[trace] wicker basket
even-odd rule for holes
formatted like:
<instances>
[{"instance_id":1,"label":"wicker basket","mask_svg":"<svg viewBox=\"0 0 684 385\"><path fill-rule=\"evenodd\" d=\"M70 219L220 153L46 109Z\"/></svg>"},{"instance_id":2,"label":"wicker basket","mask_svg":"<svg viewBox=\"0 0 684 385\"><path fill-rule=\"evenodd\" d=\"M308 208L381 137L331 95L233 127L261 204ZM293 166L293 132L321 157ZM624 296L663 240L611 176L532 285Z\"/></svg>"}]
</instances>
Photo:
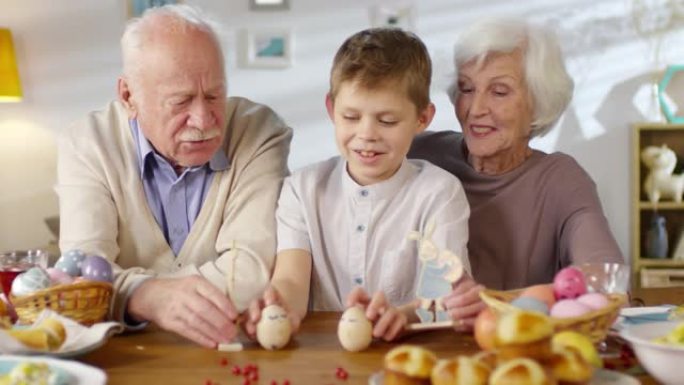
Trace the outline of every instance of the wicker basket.
<instances>
[{"instance_id":1,"label":"wicker basket","mask_svg":"<svg viewBox=\"0 0 684 385\"><path fill-rule=\"evenodd\" d=\"M579 317L565 318L550 318L556 332L567 330L573 330L588 336L595 344L604 340L610 328L618 317L620 309L627 301L627 295L623 294L608 294L609 304L603 308L589 312ZM521 310L508 303L518 297L523 290L500 291L485 289L479 295L492 311L498 314Z\"/></svg>"},{"instance_id":2,"label":"wicker basket","mask_svg":"<svg viewBox=\"0 0 684 385\"><path fill-rule=\"evenodd\" d=\"M5 304L1 299L0 301L0 329L6 329L11 327L12 325L11 319L10 317L9 310Z\"/></svg>"},{"instance_id":3,"label":"wicker basket","mask_svg":"<svg viewBox=\"0 0 684 385\"><path fill-rule=\"evenodd\" d=\"M27 324L33 323L44 309L50 309L62 315L85 325L90 325L104 320L108 312L113 289L110 283L95 281L82 281L80 282L54 286L20 297L12 296L11 300L17 313L20 323Z\"/></svg>"}]
</instances>

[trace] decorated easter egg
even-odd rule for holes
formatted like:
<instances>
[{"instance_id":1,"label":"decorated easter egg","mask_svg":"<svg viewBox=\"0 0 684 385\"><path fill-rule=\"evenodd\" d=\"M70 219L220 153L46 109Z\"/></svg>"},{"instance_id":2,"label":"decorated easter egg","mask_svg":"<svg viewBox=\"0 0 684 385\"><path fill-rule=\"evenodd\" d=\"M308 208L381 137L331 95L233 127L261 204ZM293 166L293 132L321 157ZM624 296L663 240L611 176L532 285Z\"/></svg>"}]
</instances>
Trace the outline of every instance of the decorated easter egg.
<instances>
[{"instance_id":1,"label":"decorated easter egg","mask_svg":"<svg viewBox=\"0 0 684 385\"><path fill-rule=\"evenodd\" d=\"M82 264L86 256L83 252L77 249L73 249L75 250L70 250L60 256L60 257L55 263L54 267L65 272L71 276L76 277L81 275Z\"/></svg>"},{"instance_id":2,"label":"decorated easter egg","mask_svg":"<svg viewBox=\"0 0 684 385\"><path fill-rule=\"evenodd\" d=\"M46 271L49 277L52 284L53 285L69 284L73 282L74 278L67 273L59 269L55 268L47 268Z\"/></svg>"},{"instance_id":3,"label":"decorated easter egg","mask_svg":"<svg viewBox=\"0 0 684 385\"><path fill-rule=\"evenodd\" d=\"M546 304L548 309L549 309L555 304L556 300L552 284L541 284L537 285L531 286L525 289L521 292L520 297L530 297L535 298L542 301Z\"/></svg>"},{"instance_id":4,"label":"decorated easter egg","mask_svg":"<svg viewBox=\"0 0 684 385\"><path fill-rule=\"evenodd\" d=\"M107 259L97 255L88 255L83 261L81 269L82 277L89 280L107 282L113 282L113 273L111 265Z\"/></svg>"},{"instance_id":5,"label":"decorated easter egg","mask_svg":"<svg viewBox=\"0 0 684 385\"><path fill-rule=\"evenodd\" d=\"M549 313L549 308L544 301L531 297L525 297L521 296L511 301L511 305L520 309L539 312L548 315Z\"/></svg>"},{"instance_id":6,"label":"decorated easter egg","mask_svg":"<svg viewBox=\"0 0 684 385\"><path fill-rule=\"evenodd\" d=\"M256 327L257 340L262 347L268 350L274 350L282 348L289 342L291 334L291 325L286 312L283 308L277 305L271 305L266 307L262 311L261 318Z\"/></svg>"},{"instance_id":7,"label":"decorated easter egg","mask_svg":"<svg viewBox=\"0 0 684 385\"><path fill-rule=\"evenodd\" d=\"M346 351L357 352L366 349L370 344L372 340L372 324L367 318L364 312L360 307L352 306L343 313L338 326L337 332L338 338L341 344Z\"/></svg>"},{"instance_id":8,"label":"decorated easter egg","mask_svg":"<svg viewBox=\"0 0 684 385\"><path fill-rule=\"evenodd\" d=\"M50 286L50 279L46 271L39 267L34 267L18 275L13 282L11 291L14 296L24 296L46 288Z\"/></svg>"},{"instance_id":9,"label":"decorated easter egg","mask_svg":"<svg viewBox=\"0 0 684 385\"><path fill-rule=\"evenodd\" d=\"M587 293L577 298L577 301L580 302L589 307L593 310L597 310L605 307L609 305L609 301L607 297L600 293Z\"/></svg>"},{"instance_id":10,"label":"decorated easter egg","mask_svg":"<svg viewBox=\"0 0 684 385\"><path fill-rule=\"evenodd\" d=\"M558 301L551 309L550 316L557 318L567 318L578 317L583 315L593 310L584 304L573 299L566 299Z\"/></svg>"},{"instance_id":11,"label":"decorated easter egg","mask_svg":"<svg viewBox=\"0 0 684 385\"><path fill-rule=\"evenodd\" d=\"M578 269L574 267L566 267L558 272L555 277L553 283L554 293L557 300L564 299L574 299L586 293L586 282L583 273Z\"/></svg>"}]
</instances>

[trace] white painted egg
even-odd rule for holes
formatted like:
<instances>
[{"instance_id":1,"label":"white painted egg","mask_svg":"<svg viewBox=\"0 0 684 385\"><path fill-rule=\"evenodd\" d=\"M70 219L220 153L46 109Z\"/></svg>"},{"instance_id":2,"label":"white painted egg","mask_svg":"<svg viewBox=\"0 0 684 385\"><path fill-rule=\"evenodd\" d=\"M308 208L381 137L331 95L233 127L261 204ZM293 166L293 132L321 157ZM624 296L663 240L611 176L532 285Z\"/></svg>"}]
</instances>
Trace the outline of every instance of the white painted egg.
<instances>
[{"instance_id":1,"label":"white painted egg","mask_svg":"<svg viewBox=\"0 0 684 385\"><path fill-rule=\"evenodd\" d=\"M34 267L18 275L13 282L11 291L14 296L23 296L50 287L50 278L45 270L39 267Z\"/></svg>"},{"instance_id":2,"label":"white painted egg","mask_svg":"<svg viewBox=\"0 0 684 385\"><path fill-rule=\"evenodd\" d=\"M372 331L373 327L371 322L367 319L363 310L360 307L354 306L348 309L343 313L339 323L337 332L339 341L345 350L356 352L366 349L372 341Z\"/></svg>"},{"instance_id":3,"label":"white painted egg","mask_svg":"<svg viewBox=\"0 0 684 385\"><path fill-rule=\"evenodd\" d=\"M262 311L261 318L257 325L257 340L262 347L268 350L276 350L286 346L290 339L292 331L290 321L285 310L281 307L277 305L271 305L266 307Z\"/></svg>"}]
</instances>

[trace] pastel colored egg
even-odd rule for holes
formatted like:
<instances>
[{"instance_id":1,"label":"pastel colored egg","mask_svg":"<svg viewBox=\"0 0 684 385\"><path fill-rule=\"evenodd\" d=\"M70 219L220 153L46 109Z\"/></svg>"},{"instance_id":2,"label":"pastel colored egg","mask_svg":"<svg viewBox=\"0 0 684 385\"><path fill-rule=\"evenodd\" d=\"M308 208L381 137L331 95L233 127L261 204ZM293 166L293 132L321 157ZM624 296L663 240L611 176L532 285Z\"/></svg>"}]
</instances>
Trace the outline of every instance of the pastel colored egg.
<instances>
[{"instance_id":1,"label":"pastel colored egg","mask_svg":"<svg viewBox=\"0 0 684 385\"><path fill-rule=\"evenodd\" d=\"M511 301L511 305L520 309L539 312L548 315L549 313L549 308L545 302L541 300L531 297L525 297L521 296Z\"/></svg>"},{"instance_id":2,"label":"pastel colored egg","mask_svg":"<svg viewBox=\"0 0 684 385\"><path fill-rule=\"evenodd\" d=\"M600 293L587 293L577 298L577 301L589 307L594 310L597 310L605 307L609 305L609 301L607 297Z\"/></svg>"},{"instance_id":3,"label":"pastel colored egg","mask_svg":"<svg viewBox=\"0 0 684 385\"><path fill-rule=\"evenodd\" d=\"M482 350L493 350L495 347L496 336L497 316L490 308L484 308L478 315L475 320L474 327L474 332L473 334L477 343Z\"/></svg>"},{"instance_id":4,"label":"pastel colored egg","mask_svg":"<svg viewBox=\"0 0 684 385\"><path fill-rule=\"evenodd\" d=\"M39 267L34 267L18 275L13 282L11 291L14 296L24 296L46 288L50 286L50 278L45 270Z\"/></svg>"},{"instance_id":5,"label":"pastel colored egg","mask_svg":"<svg viewBox=\"0 0 684 385\"><path fill-rule=\"evenodd\" d=\"M59 269L55 268L47 268L46 271L53 285L69 284L73 282L74 278L67 273Z\"/></svg>"},{"instance_id":6,"label":"pastel colored egg","mask_svg":"<svg viewBox=\"0 0 684 385\"><path fill-rule=\"evenodd\" d=\"M521 292L520 297L530 297L535 298L542 301L546 304L548 309L549 309L555 304L556 300L552 284L541 284L537 285L531 286L525 289Z\"/></svg>"},{"instance_id":7,"label":"pastel colored egg","mask_svg":"<svg viewBox=\"0 0 684 385\"><path fill-rule=\"evenodd\" d=\"M113 281L113 271L111 265L107 259L98 255L89 255L84 259L81 268L82 278L94 281L111 282Z\"/></svg>"},{"instance_id":8,"label":"pastel colored egg","mask_svg":"<svg viewBox=\"0 0 684 385\"><path fill-rule=\"evenodd\" d=\"M86 256L81 250L75 249L74 250L70 250L60 256L60 257L55 264L54 267L65 272L71 276L76 277L81 275L82 264Z\"/></svg>"},{"instance_id":9,"label":"pastel colored egg","mask_svg":"<svg viewBox=\"0 0 684 385\"><path fill-rule=\"evenodd\" d=\"M584 275L580 270L574 267L566 267L558 272L555 277L553 283L554 293L557 300L564 299L574 299L586 293L587 289Z\"/></svg>"},{"instance_id":10,"label":"pastel colored egg","mask_svg":"<svg viewBox=\"0 0 684 385\"><path fill-rule=\"evenodd\" d=\"M550 315L555 318L569 318L578 317L583 315L593 310L584 304L573 299L566 299L558 301L551 309Z\"/></svg>"}]
</instances>

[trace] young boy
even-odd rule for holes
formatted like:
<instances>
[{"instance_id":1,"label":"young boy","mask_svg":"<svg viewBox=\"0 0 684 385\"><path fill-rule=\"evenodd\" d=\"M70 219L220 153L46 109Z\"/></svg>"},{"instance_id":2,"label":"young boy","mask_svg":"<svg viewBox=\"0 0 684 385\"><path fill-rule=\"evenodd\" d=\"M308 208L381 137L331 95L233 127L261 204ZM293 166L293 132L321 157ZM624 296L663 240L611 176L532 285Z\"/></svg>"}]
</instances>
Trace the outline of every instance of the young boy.
<instances>
[{"instance_id":1,"label":"young boy","mask_svg":"<svg viewBox=\"0 0 684 385\"><path fill-rule=\"evenodd\" d=\"M469 208L463 188L457 178L425 161L405 159L413 138L430 124L436 110L430 100L431 62L425 46L414 34L397 29L378 28L361 31L348 38L339 49L334 59L326 103L328 113L335 126L335 136L340 156L301 169L285 180L278 203L277 216L278 251L271 286L260 300L252 303L246 329L252 335L262 306L275 302L287 308L295 330L310 306L313 311L339 311L356 303L366 306L368 317L375 321L374 336L393 340L413 316L420 266L417 243L407 238L410 231L424 232L429 223L435 224L432 239L439 248L449 250L461 257L464 266L469 273L467 250ZM371 300L365 292L378 292Z\"/></svg>"}]
</instances>

